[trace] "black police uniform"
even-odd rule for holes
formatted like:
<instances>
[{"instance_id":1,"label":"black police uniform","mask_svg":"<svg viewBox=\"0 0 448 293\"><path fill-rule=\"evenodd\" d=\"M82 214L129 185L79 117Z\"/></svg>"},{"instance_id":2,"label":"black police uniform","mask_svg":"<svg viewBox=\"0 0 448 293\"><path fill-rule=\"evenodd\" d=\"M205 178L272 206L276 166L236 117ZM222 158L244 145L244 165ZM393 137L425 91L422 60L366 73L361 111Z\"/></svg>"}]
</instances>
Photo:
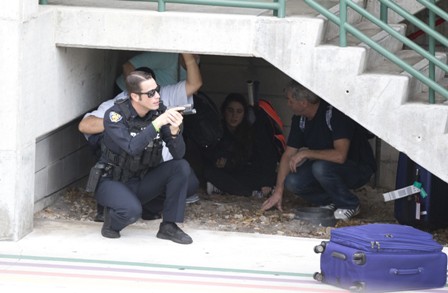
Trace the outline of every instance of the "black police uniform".
<instances>
[{"instance_id":1,"label":"black police uniform","mask_svg":"<svg viewBox=\"0 0 448 293\"><path fill-rule=\"evenodd\" d=\"M181 135L173 136L168 125L163 125L158 133L151 122L167 108L161 102L159 110L151 111L143 117L138 116L129 99L118 102L106 112L104 120L105 129L100 162L106 164L106 172L99 182L95 195L97 202L106 207L110 218L110 228L118 232L127 226L135 222L140 218L142 211L142 205L162 194L165 194L165 199L163 213L163 220L167 222L184 222L185 202L190 167L186 160L182 159L185 152L185 144ZM161 140L165 141L174 159L163 163L161 152L162 148Z\"/></svg>"}]
</instances>

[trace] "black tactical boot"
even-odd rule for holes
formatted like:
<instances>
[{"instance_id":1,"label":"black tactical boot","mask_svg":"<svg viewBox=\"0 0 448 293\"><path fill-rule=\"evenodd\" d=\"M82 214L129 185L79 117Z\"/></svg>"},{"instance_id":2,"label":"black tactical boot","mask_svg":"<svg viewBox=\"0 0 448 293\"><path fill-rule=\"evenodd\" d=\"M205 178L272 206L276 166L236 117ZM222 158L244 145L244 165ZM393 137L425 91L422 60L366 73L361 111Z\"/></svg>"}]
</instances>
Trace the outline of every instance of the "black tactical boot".
<instances>
[{"instance_id":1,"label":"black tactical boot","mask_svg":"<svg viewBox=\"0 0 448 293\"><path fill-rule=\"evenodd\" d=\"M104 222L101 231L102 236L108 238L120 238L121 236L119 232L111 229L110 209L106 207L104 209Z\"/></svg>"},{"instance_id":2,"label":"black tactical boot","mask_svg":"<svg viewBox=\"0 0 448 293\"><path fill-rule=\"evenodd\" d=\"M171 222L161 222L159 230L157 234L157 238L169 240L181 244L191 244L193 241L191 237L180 229L175 223Z\"/></svg>"},{"instance_id":3,"label":"black tactical boot","mask_svg":"<svg viewBox=\"0 0 448 293\"><path fill-rule=\"evenodd\" d=\"M161 219L162 217L160 213L155 213L148 211L143 210L141 217L144 220L154 220Z\"/></svg>"},{"instance_id":4,"label":"black tactical boot","mask_svg":"<svg viewBox=\"0 0 448 293\"><path fill-rule=\"evenodd\" d=\"M104 207L102 205L98 204L97 205L97 212L94 218L94 221L97 222L104 222Z\"/></svg>"}]
</instances>

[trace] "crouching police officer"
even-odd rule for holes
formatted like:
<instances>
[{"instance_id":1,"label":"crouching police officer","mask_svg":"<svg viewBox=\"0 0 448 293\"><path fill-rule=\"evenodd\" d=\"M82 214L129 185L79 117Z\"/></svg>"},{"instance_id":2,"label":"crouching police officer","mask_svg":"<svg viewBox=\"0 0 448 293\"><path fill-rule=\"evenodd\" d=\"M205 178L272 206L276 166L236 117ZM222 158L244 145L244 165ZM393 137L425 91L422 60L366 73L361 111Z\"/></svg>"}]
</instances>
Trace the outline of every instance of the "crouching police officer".
<instances>
[{"instance_id":1,"label":"crouching police officer","mask_svg":"<svg viewBox=\"0 0 448 293\"><path fill-rule=\"evenodd\" d=\"M164 205L162 213L163 220L160 225L157 237L163 239L171 240L181 244L188 244L193 243L191 237L181 230L175 223L184 221L185 204L190 166L183 158L185 151L185 144L180 134L183 117L180 112L182 107L167 109L160 100L159 87L151 74L141 71L133 71L126 77L126 84L129 98L117 103L105 113L104 124L105 129L100 161L105 167L103 174L98 184L95 194L96 200L105 207L105 219L101 232L104 237L111 238L120 238L120 231L140 218L142 211L142 206L161 194L165 194ZM174 159L166 162L162 162L162 139L166 144Z\"/></svg>"}]
</instances>

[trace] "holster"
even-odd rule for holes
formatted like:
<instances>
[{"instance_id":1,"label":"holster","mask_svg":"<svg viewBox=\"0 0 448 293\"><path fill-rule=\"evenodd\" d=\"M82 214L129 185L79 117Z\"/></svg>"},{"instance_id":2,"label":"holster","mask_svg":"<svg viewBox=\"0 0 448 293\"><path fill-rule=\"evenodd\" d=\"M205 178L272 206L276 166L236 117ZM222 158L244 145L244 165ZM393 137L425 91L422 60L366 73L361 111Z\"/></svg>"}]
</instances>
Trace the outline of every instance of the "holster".
<instances>
[{"instance_id":1,"label":"holster","mask_svg":"<svg viewBox=\"0 0 448 293\"><path fill-rule=\"evenodd\" d=\"M104 173L105 171L106 165L102 163L96 163L91 169L88 180L85 190L87 191L85 192L95 192L96 189L98 185L100 179Z\"/></svg>"}]
</instances>

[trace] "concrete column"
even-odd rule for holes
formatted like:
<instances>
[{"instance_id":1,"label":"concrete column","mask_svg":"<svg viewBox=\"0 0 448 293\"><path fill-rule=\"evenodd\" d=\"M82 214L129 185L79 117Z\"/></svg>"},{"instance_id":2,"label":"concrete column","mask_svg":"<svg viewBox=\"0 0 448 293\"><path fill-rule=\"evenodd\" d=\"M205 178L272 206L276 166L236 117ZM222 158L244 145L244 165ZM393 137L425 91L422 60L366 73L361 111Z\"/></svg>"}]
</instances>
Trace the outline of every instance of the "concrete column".
<instances>
[{"instance_id":1,"label":"concrete column","mask_svg":"<svg viewBox=\"0 0 448 293\"><path fill-rule=\"evenodd\" d=\"M30 89L26 87L27 81L23 76L21 68L21 63L24 47L22 43L22 20L37 10L37 1L24 0L22 1L7 1L3 3L0 12L0 35L2 39L0 46L0 62L1 66L0 77L2 89L0 116L0 167L0 240L18 240L31 231L33 226L34 178L34 162L35 144L33 135L26 135L32 133L28 127L34 124L26 118L31 116L33 101L26 99L27 93Z\"/></svg>"}]
</instances>

